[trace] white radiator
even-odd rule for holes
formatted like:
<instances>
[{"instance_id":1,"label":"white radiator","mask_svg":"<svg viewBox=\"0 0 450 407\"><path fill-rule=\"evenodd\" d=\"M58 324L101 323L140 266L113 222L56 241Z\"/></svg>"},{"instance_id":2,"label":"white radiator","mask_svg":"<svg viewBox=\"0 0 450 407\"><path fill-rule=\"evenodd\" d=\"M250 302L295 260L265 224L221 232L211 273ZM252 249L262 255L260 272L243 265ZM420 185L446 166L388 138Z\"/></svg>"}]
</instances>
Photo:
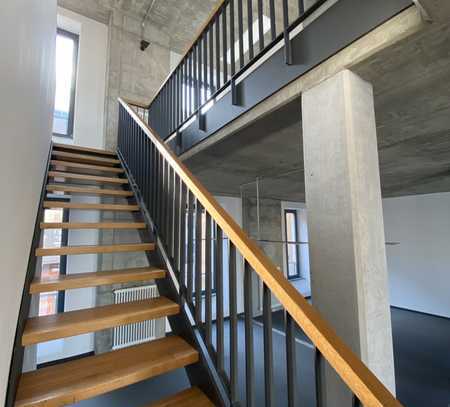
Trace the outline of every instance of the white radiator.
<instances>
[{"instance_id":1,"label":"white radiator","mask_svg":"<svg viewBox=\"0 0 450 407\"><path fill-rule=\"evenodd\" d=\"M113 350L119 349L146 342L156 338L156 326L157 320L149 320L123 326L115 327L113 331ZM158 297L158 293L156 285L148 285L146 286L134 287L114 290L114 303L117 304L141 300Z\"/></svg>"}]
</instances>

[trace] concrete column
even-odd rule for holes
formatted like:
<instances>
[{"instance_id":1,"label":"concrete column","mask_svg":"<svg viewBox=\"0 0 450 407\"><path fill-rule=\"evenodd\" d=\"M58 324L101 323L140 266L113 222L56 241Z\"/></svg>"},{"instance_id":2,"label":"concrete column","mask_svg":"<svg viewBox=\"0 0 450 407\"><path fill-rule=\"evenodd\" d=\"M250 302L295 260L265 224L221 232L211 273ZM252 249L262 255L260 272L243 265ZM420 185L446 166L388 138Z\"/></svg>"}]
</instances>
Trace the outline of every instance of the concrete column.
<instances>
[{"instance_id":1,"label":"concrete column","mask_svg":"<svg viewBox=\"0 0 450 407\"><path fill-rule=\"evenodd\" d=\"M346 69L306 92L302 96L303 133L306 201L308 216L312 298L313 304L332 325L340 337L344 340L391 391L395 391L393 352L381 194L373 94L371 85ZM323 388L324 406L340 407L351 406L351 393L330 368L325 368L323 374Z\"/></svg>"}]
</instances>

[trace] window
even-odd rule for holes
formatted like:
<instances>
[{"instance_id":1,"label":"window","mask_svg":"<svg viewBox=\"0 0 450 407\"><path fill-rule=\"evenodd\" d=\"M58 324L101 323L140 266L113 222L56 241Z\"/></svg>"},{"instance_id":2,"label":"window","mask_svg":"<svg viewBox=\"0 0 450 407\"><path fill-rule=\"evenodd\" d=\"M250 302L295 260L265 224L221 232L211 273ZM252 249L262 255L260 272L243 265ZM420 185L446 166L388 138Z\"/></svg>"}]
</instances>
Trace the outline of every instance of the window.
<instances>
[{"instance_id":1,"label":"window","mask_svg":"<svg viewBox=\"0 0 450 407\"><path fill-rule=\"evenodd\" d=\"M59 292L55 291L51 292L41 293L39 299L39 315L42 316L55 314L64 310L64 292ZM66 256L45 256L42 260L41 278L52 278L66 273ZM44 229L43 243L45 248L60 247L67 244L67 230L55 229ZM67 210L60 208L54 209L46 209L44 215L44 222L57 223L66 222L68 219Z\"/></svg>"},{"instance_id":2,"label":"window","mask_svg":"<svg viewBox=\"0 0 450 407\"><path fill-rule=\"evenodd\" d=\"M285 223L286 239L286 245L287 277L290 279L295 279L300 278L300 257L298 225L297 210L287 209L284 212Z\"/></svg>"},{"instance_id":3,"label":"window","mask_svg":"<svg viewBox=\"0 0 450 407\"><path fill-rule=\"evenodd\" d=\"M58 28L56 40L56 78L55 105L53 123L53 134L59 136L68 137L73 138L73 133L75 94L77 68L78 50L78 43L79 39L78 35L59 29Z\"/></svg>"}]
</instances>

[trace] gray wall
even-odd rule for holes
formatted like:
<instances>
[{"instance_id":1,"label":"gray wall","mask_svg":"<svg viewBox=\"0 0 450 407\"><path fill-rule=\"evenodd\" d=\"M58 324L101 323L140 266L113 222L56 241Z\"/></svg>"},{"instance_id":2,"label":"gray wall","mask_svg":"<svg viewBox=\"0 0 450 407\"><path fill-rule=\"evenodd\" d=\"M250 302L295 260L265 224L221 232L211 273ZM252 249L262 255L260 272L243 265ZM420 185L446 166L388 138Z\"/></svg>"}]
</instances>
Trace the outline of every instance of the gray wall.
<instances>
[{"instance_id":1,"label":"gray wall","mask_svg":"<svg viewBox=\"0 0 450 407\"><path fill-rule=\"evenodd\" d=\"M0 250L2 283L0 289L0 404L3 405L18 314L42 183L50 143L53 105L54 101L54 75L56 20L56 0L37 1L17 0L1 0L0 5L0 53L1 57L0 70L0 180L5 189L2 195L0 218Z\"/></svg>"},{"instance_id":2,"label":"gray wall","mask_svg":"<svg viewBox=\"0 0 450 407\"><path fill-rule=\"evenodd\" d=\"M152 43L144 52L139 49L141 29L140 24L140 19L134 18L118 9L112 9L109 25L109 37L106 110L106 149L115 149L117 142L118 108L117 100L119 96L144 103L148 103L169 73L170 65L170 52L169 45L170 37L158 30L152 30Z\"/></svg>"}]
</instances>

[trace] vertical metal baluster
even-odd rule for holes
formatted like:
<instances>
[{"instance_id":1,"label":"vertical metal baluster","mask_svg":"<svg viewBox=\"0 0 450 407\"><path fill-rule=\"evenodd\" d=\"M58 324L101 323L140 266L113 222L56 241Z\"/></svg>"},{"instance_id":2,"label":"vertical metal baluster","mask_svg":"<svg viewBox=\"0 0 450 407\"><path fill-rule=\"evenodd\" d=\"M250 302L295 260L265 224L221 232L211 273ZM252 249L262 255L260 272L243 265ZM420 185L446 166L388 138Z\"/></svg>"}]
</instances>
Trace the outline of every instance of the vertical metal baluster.
<instances>
[{"instance_id":1,"label":"vertical metal baluster","mask_svg":"<svg viewBox=\"0 0 450 407\"><path fill-rule=\"evenodd\" d=\"M166 161L165 184L165 221L164 219L165 225L165 242L167 250L169 257L171 257L171 250L170 246L171 236L171 227L172 223L171 206L171 175L172 171L168 161Z\"/></svg>"},{"instance_id":2,"label":"vertical metal baluster","mask_svg":"<svg viewBox=\"0 0 450 407\"><path fill-rule=\"evenodd\" d=\"M173 251L174 267L179 273L180 269L180 262L179 264L180 256L180 245L179 247L180 239L180 207L179 209L180 201L180 179L174 170L173 185L173 200L174 216L173 239Z\"/></svg>"},{"instance_id":3,"label":"vertical metal baluster","mask_svg":"<svg viewBox=\"0 0 450 407\"><path fill-rule=\"evenodd\" d=\"M201 35L197 43L198 66L198 109L202 105L204 101L203 96L203 77L202 79L203 73L202 65L203 59L202 44L202 37Z\"/></svg>"},{"instance_id":4,"label":"vertical metal baluster","mask_svg":"<svg viewBox=\"0 0 450 407\"><path fill-rule=\"evenodd\" d=\"M190 190L188 193L188 200L189 204L188 209L188 214L187 235L188 233L187 241L188 245L187 256L187 300L190 305L192 303L193 285L193 276L194 272L193 268L194 264L193 259L193 223L194 199L194 196Z\"/></svg>"},{"instance_id":5,"label":"vertical metal baluster","mask_svg":"<svg viewBox=\"0 0 450 407\"><path fill-rule=\"evenodd\" d=\"M252 0L247 0L247 15L248 27L248 31L249 51L248 49L249 55L249 61L250 61L254 58L253 37L253 9Z\"/></svg>"},{"instance_id":6,"label":"vertical metal baluster","mask_svg":"<svg viewBox=\"0 0 450 407\"><path fill-rule=\"evenodd\" d=\"M209 86L208 73L208 32L207 30L204 34L203 39L203 80L204 98L205 103L208 99L208 90Z\"/></svg>"},{"instance_id":7,"label":"vertical metal baluster","mask_svg":"<svg viewBox=\"0 0 450 407\"><path fill-rule=\"evenodd\" d=\"M162 113L163 120L162 124L163 128L163 132L161 136L164 137L168 132L168 125L169 119L167 109L167 102L166 98L167 90L167 84L163 86L162 93Z\"/></svg>"},{"instance_id":8,"label":"vertical metal baluster","mask_svg":"<svg viewBox=\"0 0 450 407\"><path fill-rule=\"evenodd\" d=\"M170 77L166 85L167 96L166 100L167 110L168 126L167 133L164 137L164 138L170 134L172 130L172 120L171 109L172 105L171 100L171 79Z\"/></svg>"},{"instance_id":9,"label":"vertical metal baluster","mask_svg":"<svg viewBox=\"0 0 450 407\"><path fill-rule=\"evenodd\" d=\"M177 105L178 107L177 112L178 116L177 129L180 127L183 121L182 114L182 64L178 70L178 82L177 80L178 86Z\"/></svg>"},{"instance_id":10,"label":"vertical metal baluster","mask_svg":"<svg viewBox=\"0 0 450 407\"><path fill-rule=\"evenodd\" d=\"M244 66L244 48L243 27L243 5L242 0L237 0L238 2L238 23L239 55L239 66L241 70Z\"/></svg>"},{"instance_id":11,"label":"vertical metal baluster","mask_svg":"<svg viewBox=\"0 0 450 407\"><path fill-rule=\"evenodd\" d=\"M172 197L173 189L172 191L173 185L172 180L173 176L172 174L173 172L168 162L167 163L166 189L167 198L166 199L167 210L166 213L166 244L168 256L173 259L173 247L172 243L173 233L173 201Z\"/></svg>"},{"instance_id":12,"label":"vertical metal baluster","mask_svg":"<svg viewBox=\"0 0 450 407\"><path fill-rule=\"evenodd\" d=\"M230 69L230 73L231 77L234 77L235 73L235 19L234 4L234 0L229 0L230 18Z\"/></svg>"},{"instance_id":13,"label":"vertical metal baluster","mask_svg":"<svg viewBox=\"0 0 450 407\"><path fill-rule=\"evenodd\" d=\"M157 183L158 179L157 168L157 151L155 146L152 141L151 148L152 146L152 218L154 222L157 222Z\"/></svg>"},{"instance_id":14,"label":"vertical metal baluster","mask_svg":"<svg viewBox=\"0 0 450 407\"><path fill-rule=\"evenodd\" d=\"M285 315L285 329L286 351L286 355L287 383L288 407L293 407L297 405L296 395L297 387L296 360L295 330L295 323L290 315L286 310Z\"/></svg>"},{"instance_id":15,"label":"vertical metal baluster","mask_svg":"<svg viewBox=\"0 0 450 407\"><path fill-rule=\"evenodd\" d=\"M238 324L237 315L237 286L236 263L236 249L230 239L229 242L229 300L230 322L230 395L232 406L238 403L239 396L238 391L238 329L237 322Z\"/></svg>"},{"instance_id":16,"label":"vertical metal baluster","mask_svg":"<svg viewBox=\"0 0 450 407\"><path fill-rule=\"evenodd\" d=\"M158 196L159 206L158 228L160 237L161 236L162 238L164 234L163 226L164 212L164 159L162 155L163 154L159 154L159 161L160 159L159 166L159 192Z\"/></svg>"},{"instance_id":17,"label":"vertical metal baluster","mask_svg":"<svg viewBox=\"0 0 450 407\"><path fill-rule=\"evenodd\" d=\"M275 0L269 0L270 18L271 38L272 41L275 40L276 36L276 25L275 6Z\"/></svg>"},{"instance_id":18,"label":"vertical metal baluster","mask_svg":"<svg viewBox=\"0 0 450 407\"><path fill-rule=\"evenodd\" d=\"M210 25L209 30L209 84L211 92L211 95L213 95L215 91L214 80L214 22Z\"/></svg>"},{"instance_id":19,"label":"vertical metal baluster","mask_svg":"<svg viewBox=\"0 0 450 407\"><path fill-rule=\"evenodd\" d=\"M263 18L263 0L258 0L257 8L258 16L258 31L259 45L259 49L261 52L264 48L264 39Z\"/></svg>"},{"instance_id":20,"label":"vertical metal baluster","mask_svg":"<svg viewBox=\"0 0 450 407\"><path fill-rule=\"evenodd\" d=\"M216 224L216 252L215 263L216 265L215 270L216 306L217 338L217 368L220 373L224 374L224 327L223 286L223 232L219 225Z\"/></svg>"},{"instance_id":21,"label":"vertical metal baluster","mask_svg":"<svg viewBox=\"0 0 450 407\"><path fill-rule=\"evenodd\" d=\"M216 75L216 91L220 89L221 85L220 73L220 23L219 12L216 16L215 21L215 55L216 59L215 63Z\"/></svg>"},{"instance_id":22,"label":"vertical metal baluster","mask_svg":"<svg viewBox=\"0 0 450 407\"><path fill-rule=\"evenodd\" d=\"M143 199L146 207L150 210L150 199L149 201L150 191L149 187L150 181L150 162L149 145L150 141L147 137L145 133L143 133L144 144L143 149L143 154L144 160L143 158L144 166L144 194Z\"/></svg>"},{"instance_id":23,"label":"vertical metal baluster","mask_svg":"<svg viewBox=\"0 0 450 407\"><path fill-rule=\"evenodd\" d=\"M255 385L254 358L253 328L252 293L253 292L252 285L252 270L249 264L245 260L244 273L244 306L245 328L245 347L246 369L246 407L254 407L255 399L254 391Z\"/></svg>"},{"instance_id":24,"label":"vertical metal baluster","mask_svg":"<svg viewBox=\"0 0 450 407\"><path fill-rule=\"evenodd\" d=\"M200 328L202 323L202 206L198 200L196 200L195 228L195 320L198 328Z\"/></svg>"},{"instance_id":25,"label":"vertical metal baluster","mask_svg":"<svg viewBox=\"0 0 450 407\"><path fill-rule=\"evenodd\" d=\"M186 285L186 220L187 190L183 182L180 178L180 243L180 280L179 278L180 286L180 290L182 294L180 297L180 305L184 305L182 303L181 297L184 297L185 293Z\"/></svg>"},{"instance_id":26,"label":"vertical metal baluster","mask_svg":"<svg viewBox=\"0 0 450 407\"><path fill-rule=\"evenodd\" d=\"M292 64L292 51L291 44L289 36L289 29L288 31L289 23L288 4L287 0L282 0L283 12L283 31L285 47L285 62L288 66Z\"/></svg>"},{"instance_id":27,"label":"vertical metal baluster","mask_svg":"<svg viewBox=\"0 0 450 407\"><path fill-rule=\"evenodd\" d=\"M302 16L304 14L305 10L304 4L304 0L298 0L298 4L299 16Z\"/></svg>"},{"instance_id":28,"label":"vertical metal baluster","mask_svg":"<svg viewBox=\"0 0 450 407\"><path fill-rule=\"evenodd\" d=\"M176 126L176 72L172 75L171 80L171 116L172 126L171 133L175 132Z\"/></svg>"},{"instance_id":29,"label":"vertical metal baluster","mask_svg":"<svg viewBox=\"0 0 450 407\"><path fill-rule=\"evenodd\" d=\"M193 84L194 90L194 111L198 110L199 104L199 94L198 75L198 71L197 73L198 65L197 44L195 44L193 50L193 80L194 86Z\"/></svg>"},{"instance_id":30,"label":"vertical metal baluster","mask_svg":"<svg viewBox=\"0 0 450 407\"><path fill-rule=\"evenodd\" d=\"M147 145L148 167L148 188L147 203L150 216L153 218L153 161L152 144L151 139L147 138Z\"/></svg>"},{"instance_id":31,"label":"vertical metal baluster","mask_svg":"<svg viewBox=\"0 0 450 407\"><path fill-rule=\"evenodd\" d=\"M188 56L187 83L187 90L188 96L187 101L188 99L187 109L188 114L187 115L189 118L192 112L191 108L192 104L192 50L191 52Z\"/></svg>"},{"instance_id":32,"label":"vertical metal baluster","mask_svg":"<svg viewBox=\"0 0 450 407\"><path fill-rule=\"evenodd\" d=\"M225 1L222 11L222 48L223 70L223 84L227 83L228 79L228 68L227 47L228 49L227 42L227 28L226 3Z\"/></svg>"},{"instance_id":33,"label":"vertical metal baluster","mask_svg":"<svg viewBox=\"0 0 450 407\"><path fill-rule=\"evenodd\" d=\"M174 73L171 77L170 81L171 87L171 119L172 125L171 132L169 133L173 133L176 127L175 117L176 107L176 77Z\"/></svg>"},{"instance_id":34,"label":"vertical metal baluster","mask_svg":"<svg viewBox=\"0 0 450 407\"><path fill-rule=\"evenodd\" d=\"M172 116L173 126L172 133L176 130L177 126L177 71L176 68L172 75L172 96L173 94L172 101Z\"/></svg>"},{"instance_id":35,"label":"vertical metal baluster","mask_svg":"<svg viewBox=\"0 0 450 407\"><path fill-rule=\"evenodd\" d=\"M206 211L205 228L205 295L205 339L208 349L211 354L212 346L212 275L211 252L211 218L210 214Z\"/></svg>"},{"instance_id":36,"label":"vertical metal baluster","mask_svg":"<svg viewBox=\"0 0 450 407\"><path fill-rule=\"evenodd\" d=\"M185 79L184 83L185 101L185 119L186 121L189 116L189 57L188 55L185 61Z\"/></svg>"},{"instance_id":37,"label":"vertical metal baluster","mask_svg":"<svg viewBox=\"0 0 450 407\"><path fill-rule=\"evenodd\" d=\"M263 317L264 339L264 363L265 385L265 406L269 407L273 405L273 349L272 326L272 318L271 295L269 288L264 283L263 288Z\"/></svg>"},{"instance_id":38,"label":"vertical metal baluster","mask_svg":"<svg viewBox=\"0 0 450 407\"><path fill-rule=\"evenodd\" d=\"M315 348L315 357L314 361L315 377L316 400L316 407L322 407L322 401L321 390L322 386L321 381L321 360L322 356L318 348Z\"/></svg>"}]
</instances>

